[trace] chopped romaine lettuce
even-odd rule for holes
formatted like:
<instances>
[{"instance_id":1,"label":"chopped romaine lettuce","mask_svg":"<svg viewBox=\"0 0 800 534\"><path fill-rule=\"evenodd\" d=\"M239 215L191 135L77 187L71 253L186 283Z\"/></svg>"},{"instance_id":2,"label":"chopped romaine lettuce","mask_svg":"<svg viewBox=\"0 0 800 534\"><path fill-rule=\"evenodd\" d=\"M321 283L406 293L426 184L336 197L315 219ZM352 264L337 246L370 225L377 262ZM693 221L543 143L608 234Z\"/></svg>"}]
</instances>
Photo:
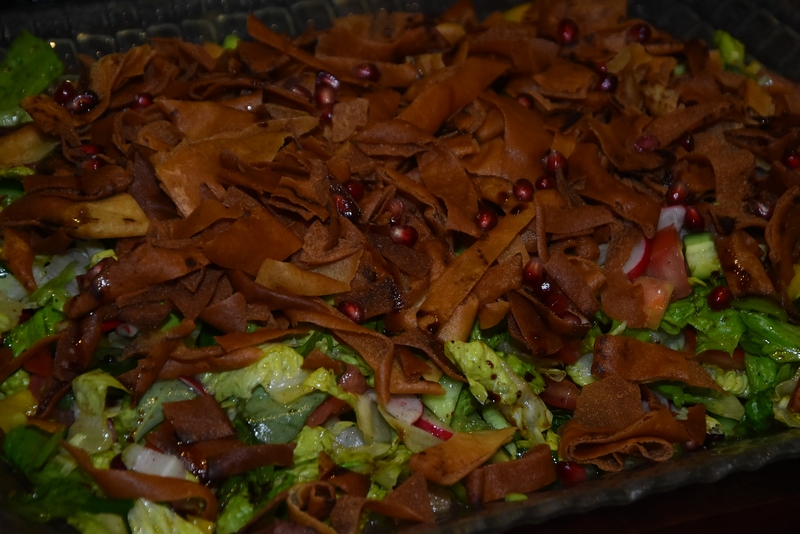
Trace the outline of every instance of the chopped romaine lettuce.
<instances>
[{"instance_id":1,"label":"chopped romaine lettuce","mask_svg":"<svg viewBox=\"0 0 800 534\"><path fill-rule=\"evenodd\" d=\"M583 387L595 381L591 371L593 363L593 352L588 352L578 359L575 363L567 365L565 369L567 373L578 386Z\"/></svg>"},{"instance_id":2,"label":"chopped romaine lettuce","mask_svg":"<svg viewBox=\"0 0 800 534\"><path fill-rule=\"evenodd\" d=\"M712 289L707 286L696 286L689 297L676 301L668 306L661 324L661 328L670 334L677 334L688 325L693 326L697 333L697 343L696 350L698 354L708 350L723 350L731 354L739 343L741 337L745 332L746 328L738 310L731 308L721 311L713 311L708 305L708 294Z\"/></svg>"},{"instance_id":3,"label":"chopped romaine lettuce","mask_svg":"<svg viewBox=\"0 0 800 534\"><path fill-rule=\"evenodd\" d=\"M770 358L765 356L758 356L750 354L745 354L745 359L746 371L750 388L753 393L758 393L769 390L773 390L777 382L778 364Z\"/></svg>"},{"instance_id":4,"label":"chopped romaine lettuce","mask_svg":"<svg viewBox=\"0 0 800 534\"><path fill-rule=\"evenodd\" d=\"M518 389L504 368L502 361L492 349L484 341L475 341L467 343L459 341L449 341L444 344L446 355L460 367L468 379L470 391L481 403L487 402L489 392L497 395L503 404L513 404L517 399L517 393Z\"/></svg>"},{"instance_id":5,"label":"chopped romaine lettuce","mask_svg":"<svg viewBox=\"0 0 800 534\"><path fill-rule=\"evenodd\" d=\"M439 383L445 390L445 394L441 395L422 395L421 399L424 405L430 409L439 419L449 424L453 416L463 385L463 383L451 378L444 374L440 379Z\"/></svg>"},{"instance_id":6,"label":"chopped romaine lettuce","mask_svg":"<svg viewBox=\"0 0 800 534\"><path fill-rule=\"evenodd\" d=\"M458 398L451 422L451 426L456 430L462 432L473 432L491 429L490 425L483 420L478 411L480 404L471 393L469 389L462 389Z\"/></svg>"},{"instance_id":7,"label":"chopped romaine lettuce","mask_svg":"<svg viewBox=\"0 0 800 534\"><path fill-rule=\"evenodd\" d=\"M739 397L747 398L750 393L748 373L734 369L726 370L714 365L704 365L705 368L714 379L717 384L726 392Z\"/></svg>"},{"instance_id":8,"label":"chopped romaine lettuce","mask_svg":"<svg viewBox=\"0 0 800 534\"><path fill-rule=\"evenodd\" d=\"M251 398L246 401L242 414L252 429L255 436L261 443L288 443L294 439L313 410L323 402L326 397L325 393L313 392L285 404L276 401L264 391L260 386L253 391Z\"/></svg>"},{"instance_id":9,"label":"chopped romaine lettuce","mask_svg":"<svg viewBox=\"0 0 800 534\"><path fill-rule=\"evenodd\" d=\"M133 534L205 534L202 529L178 515L167 506L151 502L144 499L137 499L134 505L128 513L128 523Z\"/></svg>"},{"instance_id":10,"label":"chopped romaine lettuce","mask_svg":"<svg viewBox=\"0 0 800 534\"><path fill-rule=\"evenodd\" d=\"M201 380L206 388L214 393L216 400L221 401L230 397L249 399L257 386L261 386L276 401L284 403L294 400L311 391L310 387L303 385L303 381L309 377L309 373L301 368L303 361L302 356L289 346L282 344L271 344L263 348L264 357L246 368L214 374L209 373L203 376Z\"/></svg>"},{"instance_id":11,"label":"chopped romaine lettuce","mask_svg":"<svg viewBox=\"0 0 800 534\"><path fill-rule=\"evenodd\" d=\"M735 395L723 393L710 389L689 387L681 384L667 383L650 386L657 392L671 400L679 409L686 404L704 404L709 412L734 420L741 421L744 416L745 409Z\"/></svg>"},{"instance_id":12,"label":"chopped romaine lettuce","mask_svg":"<svg viewBox=\"0 0 800 534\"><path fill-rule=\"evenodd\" d=\"M0 67L0 126L5 128L14 127L31 120L27 113L19 106L19 102L26 96L38 94L63 72L63 66L57 55L48 43L34 36L24 30L12 43Z\"/></svg>"},{"instance_id":13,"label":"chopped romaine lettuce","mask_svg":"<svg viewBox=\"0 0 800 534\"><path fill-rule=\"evenodd\" d=\"M42 307L27 321L14 327L6 336L3 345L11 348L15 357L41 339L56 333L58 323L65 319L65 315L61 312L52 304Z\"/></svg>"},{"instance_id":14,"label":"chopped romaine lettuce","mask_svg":"<svg viewBox=\"0 0 800 534\"><path fill-rule=\"evenodd\" d=\"M133 407L127 402L123 402L120 413L114 418L115 427L119 436L131 436L133 440L138 442L152 429L164 420L163 412L161 407L164 402L172 402L191 399L198 395L195 391L179 380L173 380L157 381L144 395L137 406Z\"/></svg>"},{"instance_id":15,"label":"chopped romaine lettuce","mask_svg":"<svg viewBox=\"0 0 800 534\"><path fill-rule=\"evenodd\" d=\"M78 262L71 262L55 277L51 279L42 285L29 296L29 300L40 307L49 302L55 310L62 312L67 301L72 295L66 290L66 286L74 280L75 276L75 268Z\"/></svg>"},{"instance_id":16,"label":"chopped romaine lettuce","mask_svg":"<svg viewBox=\"0 0 800 534\"><path fill-rule=\"evenodd\" d=\"M68 518L68 523L82 534L128 534L128 529L124 520L121 516L107 513L95 514L82 512Z\"/></svg>"},{"instance_id":17,"label":"chopped romaine lettuce","mask_svg":"<svg viewBox=\"0 0 800 534\"><path fill-rule=\"evenodd\" d=\"M108 388L114 388L127 392L124 386L111 376L100 370L94 370L78 376L73 382L73 389L77 408L75 421L69 428L68 439L70 443L83 449L91 454L106 451L114 445L114 436L106 421L116 413L106 409L106 395Z\"/></svg>"},{"instance_id":18,"label":"chopped romaine lettuce","mask_svg":"<svg viewBox=\"0 0 800 534\"><path fill-rule=\"evenodd\" d=\"M738 313L748 330L743 345L747 352L768 356L778 362L795 362L800 361L800 326L789 324L760 313L742 310Z\"/></svg>"}]
</instances>

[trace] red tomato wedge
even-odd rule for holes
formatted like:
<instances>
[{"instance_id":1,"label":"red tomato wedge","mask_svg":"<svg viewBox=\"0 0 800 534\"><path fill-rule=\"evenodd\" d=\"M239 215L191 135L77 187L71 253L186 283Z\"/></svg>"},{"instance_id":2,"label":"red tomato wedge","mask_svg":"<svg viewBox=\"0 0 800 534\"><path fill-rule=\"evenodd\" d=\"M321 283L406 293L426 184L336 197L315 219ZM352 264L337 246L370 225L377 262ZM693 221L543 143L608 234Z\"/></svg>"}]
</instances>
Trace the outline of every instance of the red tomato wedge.
<instances>
[{"instance_id":1,"label":"red tomato wedge","mask_svg":"<svg viewBox=\"0 0 800 534\"><path fill-rule=\"evenodd\" d=\"M41 377L48 377L52 372L53 362L53 358L49 352L46 349L28 360L23 364L23 368L28 372Z\"/></svg>"},{"instance_id":2,"label":"red tomato wedge","mask_svg":"<svg viewBox=\"0 0 800 534\"><path fill-rule=\"evenodd\" d=\"M654 330L658 329L660 323L669 304L673 291L673 285L671 282L647 276L640 276L635 283L643 288L644 304L644 311L648 319L645 327Z\"/></svg>"},{"instance_id":3,"label":"red tomato wedge","mask_svg":"<svg viewBox=\"0 0 800 534\"><path fill-rule=\"evenodd\" d=\"M547 385L545 389L538 396L547 404L554 407L570 410L575 410L580 390L575 384L566 378L558 382L545 377Z\"/></svg>"},{"instance_id":4,"label":"red tomato wedge","mask_svg":"<svg viewBox=\"0 0 800 534\"><path fill-rule=\"evenodd\" d=\"M658 231L653 239L649 262L644 273L647 276L671 282L673 286L672 301L691 295L691 289L688 278L683 251L683 245L678 231L674 226L670 225Z\"/></svg>"}]
</instances>

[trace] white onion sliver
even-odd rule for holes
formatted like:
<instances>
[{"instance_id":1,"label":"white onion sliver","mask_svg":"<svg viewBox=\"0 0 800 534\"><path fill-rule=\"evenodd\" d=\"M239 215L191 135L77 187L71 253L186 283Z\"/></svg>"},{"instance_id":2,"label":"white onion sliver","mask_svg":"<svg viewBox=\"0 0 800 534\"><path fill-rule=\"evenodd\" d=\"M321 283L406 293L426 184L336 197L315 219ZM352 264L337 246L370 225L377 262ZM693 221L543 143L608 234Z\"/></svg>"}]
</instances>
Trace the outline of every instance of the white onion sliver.
<instances>
[{"instance_id":1,"label":"white onion sliver","mask_svg":"<svg viewBox=\"0 0 800 534\"><path fill-rule=\"evenodd\" d=\"M137 444L132 444L123 451L122 456L123 462L129 470L141 473L165 477L178 478L183 479L186 475L186 471L181 460L173 456L161 453L155 450L149 449Z\"/></svg>"},{"instance_id":2,"label":"white onion sliver","mask_svg":"<svg viewBox=\"0 0 800 534\"><path fill-rule=\"evenodd\" d=\"M686 208L681 205L676 205L672 206L668 206L661 209L657 230L660 230L672 224L680 233L683 227L686 212Z\"/></svg>"}]
</instances>

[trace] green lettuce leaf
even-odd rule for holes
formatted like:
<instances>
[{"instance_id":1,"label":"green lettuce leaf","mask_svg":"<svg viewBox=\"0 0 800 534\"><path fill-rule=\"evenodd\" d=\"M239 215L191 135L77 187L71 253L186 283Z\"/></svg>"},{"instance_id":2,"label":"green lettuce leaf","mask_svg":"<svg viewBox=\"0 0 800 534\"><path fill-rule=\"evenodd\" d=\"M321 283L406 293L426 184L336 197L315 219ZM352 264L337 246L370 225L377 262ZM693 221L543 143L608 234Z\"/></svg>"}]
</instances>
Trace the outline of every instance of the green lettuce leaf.
<instances>
[{"instance_id":1,"label":"green lettuce leaf","mask_svg":"<svg viewBox=\"0 0 800 534\"><path fill-rule=\"evenodd\" d=\"M303 361L302 356L289 346L282 344L272 344L263 348L264 357L247 367L236 370L204 375L201 380L208 390L212 391L218 401L233 397L243 399L249 399L257 386L261 386L272 398L279 402L290 402L310 392L311 388L302 384L310 374L301 368Z\"/></svg>"},{"instance_id":2,"label":"green lettuce leaf","mask_svg":"<svg viewBox=\"0 0 800 534\"><path fill-rule=\"evenodd\" d=\"M121 410L114 418L116 431L119 436L130 436L135 441L139 441L148 432L164 420L163 412L161 407L164 402L172 402L193 399L197 394L194 390L179 380L170 380L158 381L152 385L136 406L131 407L129 402L123 402Z\"/></svg>"},{"instance_id":3,"label":"green lettuce leaf","mask_svg":"<svg viewBox=\"0 0 800 534\"><path fill-rule=\"evenodd\" d=\"M484 341L463 342L459 341L447 341L444 346L446 355L460 367L468 379L469 389L479 402L484 403L488 401L488 392L492 392L500 398L500 402L506 404L512 404L516 402L518 389L504 368L502 360Z\"/></svg>"},{"instance_id":4,"label":"green lettuce leaf","mask_svg":"<svg viewBox=\"0 0 800 534\"><path fill-rule=\"evenodd\" d=\"M661 328L668 333L674 335L688 325L694 326L697 334L696 354L709 350L722 350L731 354L738 345L741 337L745 332L746 328L739 311L731 307L722 311L713 311L708 305L707 298L711 288L707 286L695 286L690 296L670 304L667 309L661 324Z\"/></svg>"},{"instance_id":5,"label":"green lettuce leaf","mask_svg":"<svg viewBox=\"0 0 800 534\"><path fill-rule=\"evenodd\" d=\"M144 499L137 499L133 507L128 513L128 522L133 534L167 533L176 534L207 534L202 530L171 510L168 506L154 503Z\"/></svg>"},{"instance_id":6,"label":"green lettuce leaf","mask_svg":"<svg viewBox=\"0 0 800 534\"><path fill-rule=\"evenodd\" d=\"M778 362L800 362L800 326L789 324L760 313L743 310L739 312L741 319L748 329L746 338L743 345L746 351L769 357Z\"/></svg>"},{"instance_id":7,"label":"green lettuce leaf","mask_svg":"<svg viewBox=\"0 0 800 534\"><path fill-rule=\"evenodd\" d=\"M679 408L687 404L704 404L709 412L738 421L743 420L745 409L735 395L721 393L714 390L702 388L694 388L672 383L663 383L650 387L660 394L668 398Z\"/></svg>"},{"instance_id":8,"label":"green lettuce leaf","mask_svg":"<svg viewBox=\"0 0 800 534\"><path fill-rule=\"evenodd\" d=\"M7 128L12 127L31 120L29 116L18 104L24 97L42 92L55 79L63 72L63 66L58 57L48 43L34 36L24 30L12 43L0 67L0 122L0 126Z\"/></svg>"},{"instance_id":9,"label":"green lettuce leaf","mask_svg":"<svg viewBox=\"0 0 800 534\"><path fill-rule=\"evenodd\" d=\"M124 520L121 516L107 513L95 514L82 512L68 518L68 523L82 534L128 534L128 528Z\"/></svg>"},{"instance_id":10,"label":"green lettuce leaf","mask_svg":"<svg viewBox=\"0 0 800 534\"><path fill-rule=\"evenodd\" d=\"M65 303L71 296L65 288L75 277L75 268L78 262L71 262L58 275L39 287L29 296L29 300L36 303L41 307L48 303L57 311L63 312Z\"/></svg>"},{"instance_id":11,"label":"green lettuce leaf","mask_svg":"<svg viewBox=\"0 0 800 534\"><path fill-rule=\"evenodd\" d=\"M275 401L263 388L257 387L250 398L246 402L242 414L258 440L263 443L287 443L293 440L300 431L309 415L325 400L326 394L319 392L313 392L298 398L286 404Z\"/></svg>"},{"instance_id":12,"label":"green lettuce leaf","mask_svg":"<svg viewBox=\"0 0 800 534\"><path fill-rule=\"evenodd\" d=\"M53 304L50 304L40 309L27 321L14 327L6 336L4 341L3 346L11 348L15 357L44 337L52 335L56 333L58 324L65 319L65 315L61 312L57 310Z\"/></svg>"},{"instance_id":13,"label":"green lettuce leaf","mask_svg":"<svg viewBox=\"0 0 800 534\"><path fill-rule=\"evenodd\" d=\"M97 369L78 376L73 382L73 392L78 410L75 421L69 428L68 441L92 454L109 450L114 444L114 435L108 426L107 419L116 414L106 409L106 395L109 388L117 389L127 393L125 387L109 374L101 370Z\"/></svg>"},{"instance_id":14,"label":"green lettuce leaf","mask_svg":"<svg viewBox=\"0 0 800 534\"><path fill-rule=\"evenodd\" d=\"M746 371L750 388L753 393L759 393L765 391L774 389L777 383L778 373L778 364L771 358L764 356L758 356L750 354L745 354L745 361Z\"/></svg>"}]
</instances>

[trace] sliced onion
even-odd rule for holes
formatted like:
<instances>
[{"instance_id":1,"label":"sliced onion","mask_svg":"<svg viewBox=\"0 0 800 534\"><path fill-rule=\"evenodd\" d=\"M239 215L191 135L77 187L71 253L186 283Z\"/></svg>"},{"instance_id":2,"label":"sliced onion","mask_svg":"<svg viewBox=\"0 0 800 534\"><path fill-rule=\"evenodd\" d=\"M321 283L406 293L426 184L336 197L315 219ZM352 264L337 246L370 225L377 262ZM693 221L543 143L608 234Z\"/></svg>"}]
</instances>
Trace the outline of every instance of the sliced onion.
<instances>
[{"instance_id":1,"label":"sliced onion","mask_svg":"<svg viewBox=\"0 0 800 534\"><path fill-rule=\"evenodd\" d=\"M682 205L675 205L671 206L668 206L661 209L657 230L660 230L672 224L680 233L683 227L686 213L686 207Z\"/></svg>"},{"instance_id":2,"label":"sliced onion","mask_svg":"<svg viewBox=\"0 0 800 534\"><path fill-rule=\"evenodd\" d=\"M176 457L158 452L154 450L146 448L137 444L132 444L125 449L122 453L122 460L126 467L130 470L141 473L165 477L184 479L186 475L186 471L181 460Z\"/></svg>"}]
</instances>

